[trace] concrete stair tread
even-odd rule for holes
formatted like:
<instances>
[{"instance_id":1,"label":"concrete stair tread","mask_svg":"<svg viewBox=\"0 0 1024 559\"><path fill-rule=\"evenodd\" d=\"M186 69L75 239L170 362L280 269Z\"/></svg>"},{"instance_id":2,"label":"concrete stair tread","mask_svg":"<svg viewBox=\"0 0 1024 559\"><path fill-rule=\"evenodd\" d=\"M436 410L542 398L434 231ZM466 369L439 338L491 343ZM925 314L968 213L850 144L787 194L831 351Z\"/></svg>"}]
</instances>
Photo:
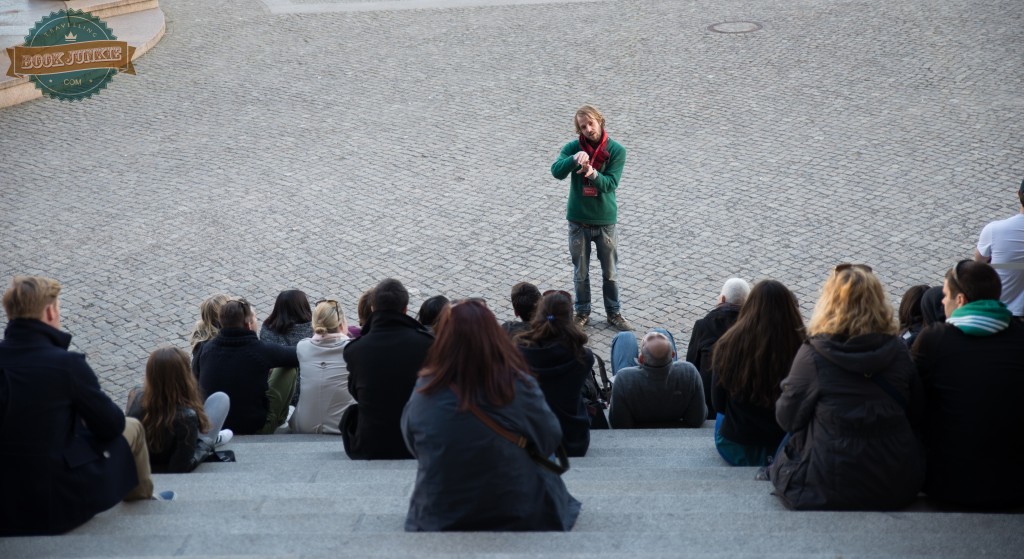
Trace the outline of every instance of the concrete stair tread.
<instances>
[{"instance_id":1,"label":"concrete stair tread","mask_svg":"<svg viewBox=\"0 0 1024 559\"><path fill-rule=\"evenodd\" d=\"M156 489L177 491L173 502L121 503L65 536L0 539L0 555L6 559L25 557L206 557L215 556L278 557L282 556L451 557L680 557L943 557L974 556L1009 557L1024 544L1024 516L1012 514L935 513L923 499L903 512L789 512L771 492L771 483L752 479L757 468L731 468L714 451L711 425L692 430L594 431L589 456L572 460L572 468L564 477L571 493L583 503L582 513L572 533L483 533L405 534L404 521L415 480L416 461L352 461L343 455L338 437L307 435L238 436L226 447L236 452L238 463L206 463L190 474L157 474Z\"/></svg>"}]
</instances>

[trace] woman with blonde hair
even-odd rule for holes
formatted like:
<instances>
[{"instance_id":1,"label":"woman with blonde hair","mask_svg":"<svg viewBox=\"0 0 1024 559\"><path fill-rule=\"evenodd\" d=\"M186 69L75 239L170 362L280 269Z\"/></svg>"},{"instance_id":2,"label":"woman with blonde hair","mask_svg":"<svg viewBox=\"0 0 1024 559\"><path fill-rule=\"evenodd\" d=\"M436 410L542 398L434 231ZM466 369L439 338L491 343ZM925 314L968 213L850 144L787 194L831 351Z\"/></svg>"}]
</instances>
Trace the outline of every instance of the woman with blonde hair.
<instances>
[{"instance_id":1,"label":"woman with blonde hair","mask_svg":"<svg viewBox=\"0 0 1024 559\"><path fill-rule=\"evenodd\" d=\"M216 337L220 329L219 313L222 305L229 300L229 296L222 294L216 294L205 299L200 305L200 318L194 326L189 338L191 349L191 353L193 360L198 356L203 344L207 341Z\"/></svg>"},{"instance_id":2,"label":"woman with blonde hair","mask_svg":"<svg viewBox=\"0 0 1024 559\"><path fill-rule=\"evenodd\" d=\"M799 348L776 405L776 420L788 434L769 469L777 493L788 508L818 510L891 510L908 506L915 498L924 480L923 448L911 424L920 421L922 393L913 362L898 333L898 324L881 283L867 265L839 264L826 281L808 326L808 340Z\"/></svg>"},{"instance_id":3,"label":"woman with blonde hair","mask_svg":"<svg viewBox=\"0 0 1024 559\"><path fill-rule=\"evenodd\" d=\"M347 388L349 375L343 353L344 349L351 340L348 335L348 325L338 300L322 300L317 302L312 315L313 337L299 341L296 348L299 361L301 394L289 424L293 433L340 434L339 425L343 412L353 401Z\"/></svg>"},{"instance_id":4,"label":"woman with blonde hair","mask_svg":"<svg viewBox=\"0 0 1024 559\"><path fill-rule=\"evenodd\" d=\"M160 347L151 353L146 364L144 385L141 390L133 389L129 395L126 415L140 420L144 427L152 472L183 473L192 471L213 452L216 445L228 442L233 434L230 429L221 430L229 410L229 397L223 392L214 392L203 402L195 377L191 374L188 354L179 347Z\"/></svg>"}]
</instances>

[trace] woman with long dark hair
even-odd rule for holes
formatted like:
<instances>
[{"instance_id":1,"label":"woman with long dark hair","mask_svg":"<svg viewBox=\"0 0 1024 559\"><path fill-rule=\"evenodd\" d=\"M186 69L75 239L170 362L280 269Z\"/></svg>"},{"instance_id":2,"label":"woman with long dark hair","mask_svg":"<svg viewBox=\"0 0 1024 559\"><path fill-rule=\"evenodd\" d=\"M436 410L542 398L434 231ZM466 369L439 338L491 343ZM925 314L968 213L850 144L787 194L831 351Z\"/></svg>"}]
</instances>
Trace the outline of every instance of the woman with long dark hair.
<instances>
[{"instance_id":1,"label":"woman with long dark hair","mask_svg":"<svg viewBox=\"0 0 1024 559\"><path fill-rule=\"evenodd\" d=\"M144 426L152 472L183 473L192 471L213 452L215 446L229 441L233 434L229 429L221 430L229 410L229 398L224 392L214 392L203 402L194 376L191 372L189 357L185 351L176 347L162 347L152 352L147 361L144 384L141 390L133 389L129 397L126 415L140 420Z\"/></svg>"},{"instance_id":2,"label":"woman with long dark hair","mask_svg":"<svg viewBox=\"0 0 1024 559\"><path fill-rule=\"evenodd\" d=\"M782 393L776 403L776 420L790 434L770 467L770 478L787 508L815 510L889 510L905 507L914 500L924 481L925 468L923 447L912 427L922 413L922 393L915 365L898 334L898 326L883 286L867 265L839 264L826 281L808 326L809 338L798 351L788 376L782 383Z\"/></svg>"},{"instance_id":3,"label":"woman with long dark hair","mask_svg":"<svg viewBox=\"0 0 1024 559\"><path fill-rule=\"evenodd\" d=\"M281 345L296 347L299 341L313 337L311 306L305 293L300 290L286 290L279 293L271 313L264 321L261 327L259 336L260 340ZM292 399L289 403L293 406L297 405L301 389L301 372L296 368L296 381L294 393ZM276 368L273 372L279 374L291 374L287 368Z\"/></svg>"},{"instance_id":4,"label":"woman with long dark hair","mask_svg":"<svg viewBox=\"0 0 1024 559\"><path fill-rule=\"evenodd\" d=\"M564 447L569 456L584 456L589 446L590 438L590 420L582 394L583 385L594 364L594 355L586 345L588 338L573 320L573 304L571 296L566 291L547 291L538 303L527 331L519 334L514 338L533 373L538 379L548 405L558 418L562 429Z\"/></svg>"},{"instance_id":5,"label":"woman with long dark hair","mask_svg":"<svg viewBox=\"0 0 1024 559\"><path fill-rule=\"evenodd\" d=\"M443 310L436 327L436 337L428 353L420 377L402 415L401 427L408 448L418 459L417 477L405 525L407 531L553 531L570 531L579 513L580 503L570 496L559 475L536 462L527 449L535 449L535 456L551 457L562 440L558 420L548 407L535 379L529 375L526 362L485 304L472 300L457 303ZM498 430L524 437L526 448L506 439Z\"/></svg>"},{"instance_id":6,"label":"woman with long dark hair","mask_svg":"<svg viewBox=\"0 0 1024 559\"><path fill-rule=\"evenodd\" d=\"M712 351L712 400L717 413L715 428L715 443L719 453L729 464L737 466L766 466L785 434L775 420L775 402L781 393L780 382L788 373L804 337L804 327L795 295L779 281L765 279L754 286L740 310L736 321L714 345Z\"/></svg>"}]
</instances>

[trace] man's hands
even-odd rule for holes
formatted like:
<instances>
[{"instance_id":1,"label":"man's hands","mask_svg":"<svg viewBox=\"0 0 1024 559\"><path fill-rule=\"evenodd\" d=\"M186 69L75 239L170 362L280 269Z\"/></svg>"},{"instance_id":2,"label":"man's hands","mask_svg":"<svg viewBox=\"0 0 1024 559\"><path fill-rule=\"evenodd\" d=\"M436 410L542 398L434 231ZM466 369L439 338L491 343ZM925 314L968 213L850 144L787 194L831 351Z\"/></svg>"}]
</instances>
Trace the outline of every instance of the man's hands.
<instances>
[{"instance_id":1,"label":"man's hands","mask_svg":"<svg viewBox=\"0 0 1024 559\"><path fill-rule=\"evenodd\" d=\"M579 166L580 164L580 169L575 172L583 175L590 180L596 176L597 172L590 164L590 159L588 154L584 151L579 151L572 157Z\"/></svg>"}]
</instances>

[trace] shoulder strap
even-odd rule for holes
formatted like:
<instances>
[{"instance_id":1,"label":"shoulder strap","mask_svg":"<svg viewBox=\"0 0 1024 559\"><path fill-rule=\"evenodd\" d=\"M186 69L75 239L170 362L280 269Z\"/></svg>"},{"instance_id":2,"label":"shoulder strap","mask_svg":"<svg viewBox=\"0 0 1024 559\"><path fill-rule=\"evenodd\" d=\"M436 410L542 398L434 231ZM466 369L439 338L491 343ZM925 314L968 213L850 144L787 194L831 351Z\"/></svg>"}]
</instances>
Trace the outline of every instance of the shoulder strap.
<instances>
[{"instance_id":1,"label":"shoulder strap","mask_svg":"<svg viewBox=\"0 0 1024 559\"><path fill-rule=\"evenodd\" d=\"M553 462L547 457L542 455L534 444L528 441L525 436L512 433L499 425L487 414L475 407L470 407L472 413L484 424L500 436L519 447L525 449L530 458L539 465L559 475L569 470L569 463L567 455L561 444L557 447L555 455L558 462Z\"/></svg>"},{"instance_id":2,"label":"shoulder strap","mask_svg":"<svg viewBox=\"0 0 1024 559\"><path fill-rule=\"evenodd\" d=\"M503 428L494 421L491 417L475 407L470 407L472 413L484 424L503 438L511 442L520 448L525 448L527 445L527 439L522 435L517 435Z\"/></svg>"},{"instance_id":3,"label":"shoulder strap","mask_svg":"<svg viewBox=\"0 0 1024 559\"><path fill-rule=\"evenodd\" d=\"M600 356L595 353L594 355L596 363L597 363L601 379L601 386L602 396L607 400L607 394L610 394L611 388L611 383L607 374L605 362Z\"/></svg>"}]
</instances>

